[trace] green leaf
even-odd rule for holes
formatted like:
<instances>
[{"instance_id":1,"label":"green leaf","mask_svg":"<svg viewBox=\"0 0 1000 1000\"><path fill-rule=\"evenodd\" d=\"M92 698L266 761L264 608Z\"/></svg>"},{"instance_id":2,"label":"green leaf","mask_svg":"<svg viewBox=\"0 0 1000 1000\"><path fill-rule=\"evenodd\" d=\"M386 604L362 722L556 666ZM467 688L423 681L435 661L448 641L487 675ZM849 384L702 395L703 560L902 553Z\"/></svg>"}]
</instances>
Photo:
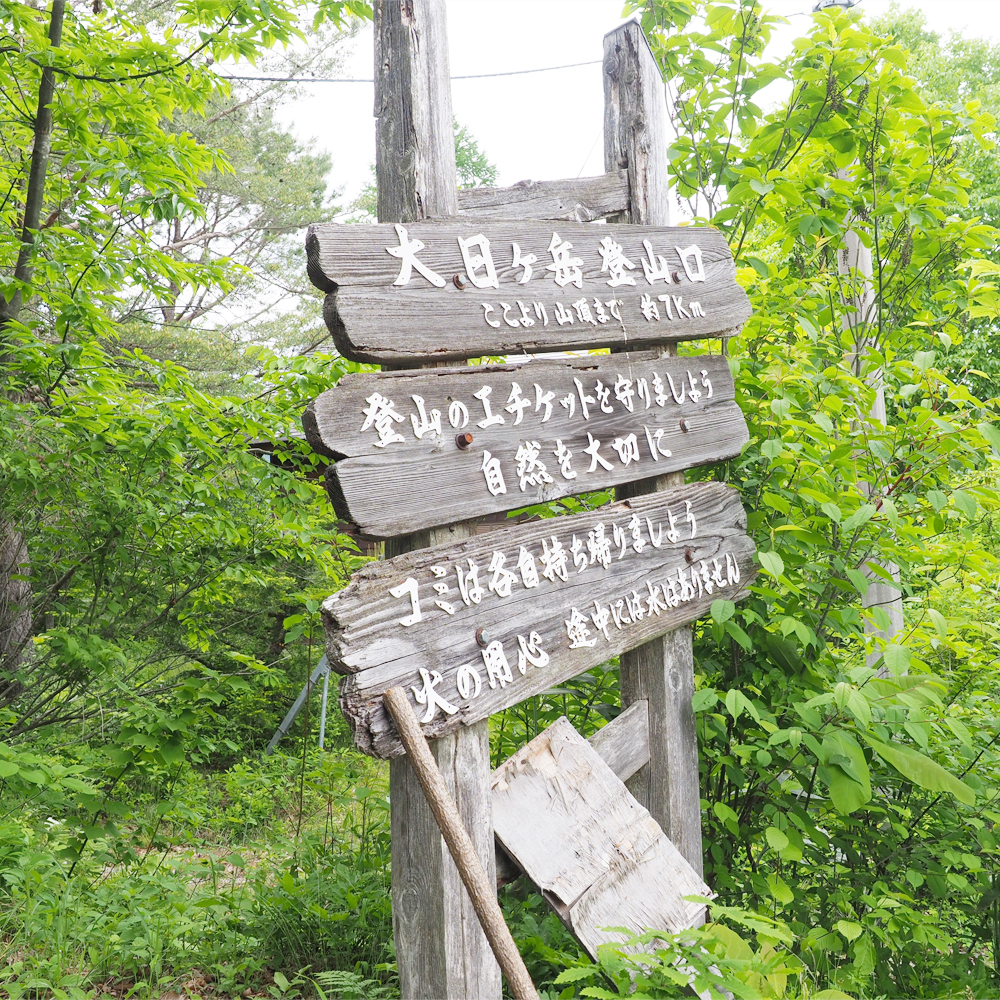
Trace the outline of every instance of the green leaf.
<instances>
[{"instance_id":1,"label":"green leaf","mask_svg":"<svg viewBox=\"0 0 1000 1000\"><path fill-rule=\"evenodd\" d=\"M599 967L592 965L584 967L568 968L562 971L553 981L555 984L560 985L578 982L584 979L589 979L600 972Z\"/></svg>"},{"instance_id":2,"label":"green leaf","mask_svg":"<svg viewBox=\"0 0 1000 1000\"><path fill-rule=\"evenodd\" d=\"M992 448L996 456L1000 458L1000 430L995 425L986 422L978 424L977 428Z\"/></svg>"},{"instance_id":3,"label":"green leaf","mask_svg":"<svg viewBox=\"0 0 1000 1000\"><path fill-rule=\"evenodd\" d=\"M849 943L852 942L860 936L863 931L863 926L856 922L842 919L835 922L834 929L844 936Z\"/></svg>"},{"instance_id":4,"label":"green leaf","mask_svg":"<svg viewBox=\"0 0 1000 1000\"><path fill-rule=\"evenodd\" d=\"M946 640L948 635L948 628L947 621L941 613L933 609L928 609L928 614L939 636L942 640Z\"/></svg>"},{"instance_id":5,"label":"green leaf","mask_svg":"<svg viewBox=\"0 0 1000 1000\"><path fill-rule=\"evenodd\" d=\"M867 577L860 571L853 569L846 569L845 574L858 592L863 598L866 593L870 583Z\"/></svg>"},{"instance_id":6,"label":"green leaf","mask_svg":"<svg viewBox=\"0 0 1000 1000\"><path fill-rule=\"evenodd\" d=\"M926 496L928 500L932 505L936 511L940 511L948 502L947 497L941 490L928 490Z\"/></svg>"},{"instance_id":7,"label":"green leaf","mask_svg":"<svg viewBox=\"0 0 1000 1000\"><path fill-rule=\"evenodd\" d=\"M0 778L5 778L10 777L18 773L19 769L18 765L11 761L6 761L0 760Z\"/></svg>"},{"instance_id":8,"label":"green leaf","mask_svg":"<svg viewBox=\"0 0 1000 1000\"><path fill-rule=\"evenodd\" d=\"M957 508L970 519L976 516L977 509L977 501L973 496L964 490L960 489L955 489L952 494L952 501L956 508Z\"/></svg>"},{"instance_id":9,"label":"green leaf","mask_svg":"<svg viewBox=\"0 0 1000 1000\"><path fill-rule=\"evenodd\" d=\"M971 805L975 804L976 798L975 792L966 784L934 761L917 751L907 747L885 744L866 734L862 734L864 738L880 757L892 766L909 781L929 791L936 792L948 792L964 804Z\"/></svg>"},{"instance_id":10,"label":"green leaf","mask_svg":"<svg viewBox=\"0 0 1000 1000\"><path fill-rule=\"evenodd\" d=\"M899 675L903 673L908 669L910 662L910 653L907 648L894 643L890 643L885 646L883 650L883 660L886 667L892 674Z\"/></svg>"},{"instance_id":11,"label":"green leaf","mask_svg":"<svg viewBox=\"0 0 1000 1000\"><path fill-rule=\"evenodd\" d=\"M711 610L711 615L714 621L721 624L726 621L734 615L736 608L735 603L731 601L723 599L712 601Z\"/></svg>"},{"instance_id":12,"label":"green leaf","mask_svg":"<svg viewBox=\"0 0 1000 1000\"><path fill-rule=\"evenodd\" d=\"M777 552L773 551L758 551L758 557L760 564L764 570L777 580L784 572L784 565L781 557Z\"/></svg>"},{"instance_id":13,"label":"green leaf","mask_svg":"<svg viewBox=\"0 0 1000 1000\"><path fill-rule=\"evenodd\" d=\"M922 372L926 372L933 364L937 353L933 351L919 351L914 353L914 365Z\"/></svg>"},{"instance_id":14,"label":"green leaf","mask_svg":"<svg viewBox=\"0 0 1000 1000\"><path fill-rule=\"evenodd\" d=\"M770 847L777 851L781 851L787 847L789 843L788 837L781 831L775 827L771 826L765 830L765 836Z\"/></svg>"}]
</instances>

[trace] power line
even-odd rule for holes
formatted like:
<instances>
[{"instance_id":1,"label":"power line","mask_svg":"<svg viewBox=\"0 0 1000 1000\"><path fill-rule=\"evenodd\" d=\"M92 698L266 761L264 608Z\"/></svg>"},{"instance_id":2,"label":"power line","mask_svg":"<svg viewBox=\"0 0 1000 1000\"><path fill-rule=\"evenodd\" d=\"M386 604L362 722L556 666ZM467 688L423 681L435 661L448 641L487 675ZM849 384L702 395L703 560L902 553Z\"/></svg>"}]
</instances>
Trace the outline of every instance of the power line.
<instances>
[{"instance_id":1,"label":"power line","mask_svg":"<svg viewBox=\"0 0 1000 1000\"><path fill-rule=\"evenodd\" d=\"M219 74L222 79L234 81L320 83L361 83L372 84L374 79L348 78L314 78L292 77L231 76ZM493 73L451 76L451 80L464 80L503 77L553 71L599 64L604 60L594 60L585 62L524 70Z\"/></svg>"}]
</instances>

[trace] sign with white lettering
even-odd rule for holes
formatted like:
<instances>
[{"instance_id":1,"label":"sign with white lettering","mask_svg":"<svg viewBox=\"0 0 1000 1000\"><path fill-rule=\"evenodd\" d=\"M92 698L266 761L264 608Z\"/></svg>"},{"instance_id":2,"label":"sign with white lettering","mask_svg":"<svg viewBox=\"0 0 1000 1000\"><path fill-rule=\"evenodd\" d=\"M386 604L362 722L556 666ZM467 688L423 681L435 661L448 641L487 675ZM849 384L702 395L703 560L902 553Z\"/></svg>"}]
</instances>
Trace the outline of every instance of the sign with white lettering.
<instances>
[{"instance_id":1,"label":"sign with white lettering","mask_svg":"<svg viewBox=\"0 0 1000 1000\"><path fill-rule=\"evenodd\" d=\"M700 482L612 504L589 513L530 522L450 545L432 547L364 566L346 587L323 604L328 656L335 671L347 675L340 685L340 704L359 748L378 757L396 756L402 749L381 698L388 688L399 684L409 692L428 737L436 737L518 703L625 651L704 615L715 599L739 600L754 575L754 545L746 533L746 518L737 491L718 482Z\"/></svg>"},{"instance_id":2,"label":"sign with white lettering","mask_svg":"<svg viewBox=\"0 0 1000 1000\"><path fill-rule=\"evenodd\" d=\"M650 352L592 356L565 361L534 361L523 365L481 366L423 371L348 375L312 403L302 421L314 448L340 458L327 478L337 512L370 534L385 537L599 489L737 456L748 437L745 420L734 399L734 383L726 360L718 355L663 359Z\"/></svg>"},{"instance_id":3,"label":"sign with white lettering","mask_svg":"<svg viewBox=\"0 0 1000 1000\"><path fill-rule=\"evenodd\" d=\"M327 224L311 226L306 240L310 280L328 294L325 315L338 350L353 360L387 363L609 346L627 346L724 336L736 331L750 315L749 299L735 281L735 267L725 238L715 229L529 222L452 221L370 226Z\"/></svg>"}]
</instances>

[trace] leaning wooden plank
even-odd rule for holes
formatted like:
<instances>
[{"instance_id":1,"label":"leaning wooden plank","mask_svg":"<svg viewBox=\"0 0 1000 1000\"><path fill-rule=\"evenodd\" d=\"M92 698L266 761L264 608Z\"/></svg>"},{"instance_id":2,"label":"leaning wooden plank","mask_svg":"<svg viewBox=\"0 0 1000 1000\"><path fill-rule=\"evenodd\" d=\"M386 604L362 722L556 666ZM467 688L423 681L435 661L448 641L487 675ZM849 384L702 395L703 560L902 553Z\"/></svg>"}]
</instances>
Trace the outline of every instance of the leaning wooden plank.
<instances>
[{"instance_id":1,"label":"leaning wooden plank","mask_svg":"<svg viewBox=\"0 0 1000 1000\"><path fill-rule=\"evenodd\" d=\"M542 220L588 222L625 212L628 207L628 176L624 169L591 177L541 182L526 180L505 188L480 187L458 190L458 214L484 219L517 221Z\"/></svg>"},{"instance_id":2,"label":"leaning wooden plank","mask_svg":"<svg viewBox=\"0 0 1000 1000\"><path fill-rule=\"evenodd\" d=\"M711 896L709 889L601 757L564 717L543 732L493 773L493 820L497 837L592 956L602 942L620 941L619 935L601 929L620 925L636 933L651 928L676 933L700 922L705 906L683 900L686 895Z\"/></svg>"},{"instance_id":3,"label":"leaning wooden plank","mask_svg":"<svg viewBox=\"0 0 1000 1000\"><path fill-rule=\"evenodd\" d=\"M647 705L645 701L635 702L613 720L589 737L588 742L621 781L625 781L648 763L649 755ZM498 845L495 854L496 876L498 886L512 882L524 872L502 847Z\"/></svg>"},{"instance_id":4,"label":"leaning wooden plank","mask_svg":"<svg viewBox=\"0 0 1000 1000\"><path fill-rule=\"evenodd\" d=\"M323 603L328 653L335 670L348 675L340 686L340 703L359 748L380 757L400 753L398 740L381 700L388 687L403 685L419 706L427 736L438 736L516 704L645 641L704 615L716 598L740 599L753 575L753 542L745 533L746 519L737 491L716 482L703 482L598 509L589 513L532 522L463 541L368 564L356 573L350 586Z\"/></svg>"},{"instance_id":5,"label":"leaning wooden plank","mask_svg":"<svg viewBox=\"0 0 1000 1000\"><path fill-rule=\"evenodd\" d=\"M521 365L348 376L313 402L302 421L314 446L328 454L353 456L336 463L327 475L330 495L339 516L372 535L388 537L426 527L509 510L738 456L748 437L745 420L734 399L733 381L726 360L718 356L654 360L647 355L618 354Z\"/></svg>"},{"instance_id":6,"label":"leaning wooden plank","mask_svg":"<svg viewBox=\"0 0 1000 1000\"><path fill-rule=\"evenodd\" d=\"M724 336L736 331L750 314L749 298L736 282L733 258L723 236L714 229L532 222L448 221L370 226L327 224L311 226L306 240L309 278L328 294L323 313L338 348L346 357L363 361L406 363L501 354L654 343Z\"/></svg>"}]
</instances>

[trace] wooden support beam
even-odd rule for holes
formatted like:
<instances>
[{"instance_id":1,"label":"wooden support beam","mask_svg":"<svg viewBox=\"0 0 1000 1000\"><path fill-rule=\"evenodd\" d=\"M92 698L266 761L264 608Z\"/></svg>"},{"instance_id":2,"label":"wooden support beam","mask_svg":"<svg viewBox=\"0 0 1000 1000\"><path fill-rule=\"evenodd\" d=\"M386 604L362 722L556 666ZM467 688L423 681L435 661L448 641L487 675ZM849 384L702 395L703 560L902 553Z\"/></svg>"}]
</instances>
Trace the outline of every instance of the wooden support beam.
<instances>
[{"instance_id":1,"label":"wooden support beam","mask_svg":"<svg viewBox=\"0 0 1000 1000\"><path fill-rule=\"evenodd\" d=\"M454 214L458 208L445 0L378 0L374 3L376 155L379 221L401 223ZM407 757L390 763L393 927L402 1000L424 1000L429 997L480 997L484 1000L501 1000L501 972ZM488 723L483 721L435 741L431 749L491 883L495 885ZM474 526L465 524L404 537L387 546L388 555L474 534Z\"/></svg>"},{"instance_id":2,"label":"wooden support beam","mask_svg":"<svg viewBox=\"0 0 1000 1000\"><path fill-rule=\"evenodd\" d=\"M619 170L592 177L539 182L527 179L507 188L480 187L458 190L458 214L489 220L507 221L542 220L588 222L621 214L628 209L628 177L626 171Z\"/></svg>"},{"instance_id":3,"label":"wooden support beam","mask_svg":"<svg viewBox=\"0 0 1000 1000\"><path fill-rule=\"evenodd\" d=\"M698 761L695 721L691 700L693 693L693 661L691 627L683 627L623 654L620 661L622 708L641 700L648 701L649 762L627 782L630 791L649 812L699 875L703 872ZM662 76L638 22L632 20L604 36L605 122L605 170L627 170L631 203L623 221L645 225L670 225L668 147L670 132ZM618 488L619 499L670 488L684 483L684 472L677 472Z\"/></svg>"}]
</instances>

